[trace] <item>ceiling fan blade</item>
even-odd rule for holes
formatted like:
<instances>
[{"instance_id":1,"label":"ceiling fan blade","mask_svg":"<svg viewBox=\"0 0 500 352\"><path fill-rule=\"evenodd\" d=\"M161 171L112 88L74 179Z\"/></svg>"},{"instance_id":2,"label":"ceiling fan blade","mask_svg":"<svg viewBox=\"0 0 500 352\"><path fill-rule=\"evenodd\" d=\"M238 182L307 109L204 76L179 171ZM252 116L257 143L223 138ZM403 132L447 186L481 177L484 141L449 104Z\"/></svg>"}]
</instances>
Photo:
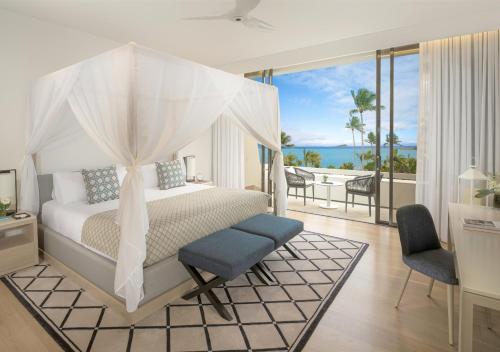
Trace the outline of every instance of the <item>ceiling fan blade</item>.
<instances>
[{"instance_id":1,"label":"ceiling fan blade","mask_svg":"<svg viewBox=\"0 0 500 352\"><path fill-rule=\"evenodd\" d=\"M250 12L258 6L261 0L236 0L236 5L233 11L231 12L233 15L245 17Z\"/></svg>"},{"instance_id":2,"label":"ceiling fan blade","mask_svg":"<svg viewBox=\"0 0 500 352\"><path fill-rule=\"evenodd\" d=\"M274 26L269 23L254 17L247 17L243 22L244 25L250 28L256 28L266 30L275 30Z\"/></svg>"},{"instance_id":3,"label":"ceiling fan blade","mask_svg":"<svg viewBox=\"0 0 500 352\"><path fill-rule=\"evenodd\" d=\"M219 15L217 16L205 16L193 17L183 18L183 20L225 20L229 18L225 15Z\"/></svg>"}]
</instances>

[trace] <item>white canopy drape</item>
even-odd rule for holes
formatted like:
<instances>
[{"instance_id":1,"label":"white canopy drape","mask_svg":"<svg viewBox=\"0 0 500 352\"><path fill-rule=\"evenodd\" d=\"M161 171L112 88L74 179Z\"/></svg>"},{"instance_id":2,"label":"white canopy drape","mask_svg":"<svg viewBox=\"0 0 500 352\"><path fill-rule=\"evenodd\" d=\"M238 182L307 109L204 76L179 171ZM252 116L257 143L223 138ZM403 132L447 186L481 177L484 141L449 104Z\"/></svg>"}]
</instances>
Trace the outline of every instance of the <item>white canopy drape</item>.
<instances>
[{"instance_id":1,"label":"white canopy drape","mask_svg":"<svg viewBox=\"0 0 500 352\"><path fill-rule=\"evenodd\" d=\"M26 156L21 176L21 209L38 213L38 191L35 166L31 156L54 143L60 143L71 133L82 128L100 148L118 163L127 166L127 173L121 187L117 222L120 226L121 236L114 283L116 294L126 299L127 311L134 311L143 297L143 262L146 256L146 245L145 236L149 228L149 223L143 188L142 176L137 167L154 161L168 159L171 155L197 138L204 132L221 116L231 119L245 131L251 134L261 143L277 152L272 167L272 177L276 185L276 196L279 216L286 213L286 183L280 146L280 126L277 88L132 44L128 44L42 78L36 83L30 102Z\"/></svg>"}]
</instances>

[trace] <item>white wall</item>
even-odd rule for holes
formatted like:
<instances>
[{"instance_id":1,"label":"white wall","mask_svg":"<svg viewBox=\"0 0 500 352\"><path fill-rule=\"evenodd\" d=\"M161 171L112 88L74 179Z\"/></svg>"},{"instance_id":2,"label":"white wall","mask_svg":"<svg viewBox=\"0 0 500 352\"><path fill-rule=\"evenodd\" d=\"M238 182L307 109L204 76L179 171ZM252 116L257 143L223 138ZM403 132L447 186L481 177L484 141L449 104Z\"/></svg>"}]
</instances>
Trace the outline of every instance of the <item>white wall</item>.
<instances>
[{"instance_id":1,"label":"white wall","mask_svg":"<svg viewBox=\"0 0 500 352\"><path fill-rule=\"evenodd\" d=\"M25 111L29 92L35 79L41 76L123 44L111 40L31 18L0 10L0 102L0 169L20 168L24 156L25 132ZM87 168L105 166L113 163L84 133L61 148L43 151L37 155L37 168L40 173L47 173L59 170L77 170L83 167ZM198 171L211 178L211 134L208 130L202 137L181 151L182 155L193 154L197 156Z\"/></svg>"},{"instance_id":2,"label":"white wall","mask_svg":"<svg viewBox=\"0 0 500 352\"><path fill-rule=\"evenodd\" d=\"M25 131L25 114L28 95L33 82L38 77L120 45L113 41L34 19L17 15L6 11L0 10L0 144L0 169L19 168L24 155ZM86 158L94 151L84 148L79 148L71 160L76 161L80 158Z\"/></svg>"}]
</instances>

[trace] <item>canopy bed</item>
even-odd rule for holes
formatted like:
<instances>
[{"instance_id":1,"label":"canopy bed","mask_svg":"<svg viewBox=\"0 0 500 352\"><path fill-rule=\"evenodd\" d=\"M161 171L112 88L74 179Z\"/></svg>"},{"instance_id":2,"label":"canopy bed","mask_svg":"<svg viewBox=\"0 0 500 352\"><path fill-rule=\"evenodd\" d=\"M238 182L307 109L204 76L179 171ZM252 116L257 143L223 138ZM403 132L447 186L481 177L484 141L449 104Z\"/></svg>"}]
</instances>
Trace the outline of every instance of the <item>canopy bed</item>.
<instances>
[{"instance_id":1,"label":"canopy bed","mask_svg":"<svg viewBox=\"0 0 500 352\"><path fill-rule=\"evenodd\" d=\"M286 183L281 152L278 95L276 88L130 43L43 77L36 82L29 102L27 151L21 175L21 209L37 214L43 203L42 223L45 251L79 273L100 288L123 299L128 312L135 312L140 305L187 280L187 275L179 271L179 264L175 259L177 247L192 239L181 234L169 250L160 251L152 258L149 242L156 230L165 226L165 214L175 214L177 220L188 223L199 214L205 214L209 210L219 212L219 223L213 224L199 216L195 226L208 228L197 232L198 237L222 226L226 227L265 210L261 205L267 203L267 197L264 193L239 190L195 189L178 193L145 188L144 169L151 163L170 159L177 151L197 138L220 118L229 119L242 131L251 135L258 141L276 152L271 168L271 177L275 185L276 213L284 216L286 209ZM37 177L34 159L36 153L55 145L61 145L75 134L82 130L108 155L118 164L124 166L118 200L105 202L106 206L84 204L59 207L51 202L54 181L51 174ZM105 235L115 239L116 247L108 251L96 245L100 239L84 240L99 228L111 228L116 225L116 229ZM186 205L180 210L175 207L181 203ZM98 222L89 225L91 219ZM111 272L115 280L110 280Z\"/></svg>"}]
</instances>

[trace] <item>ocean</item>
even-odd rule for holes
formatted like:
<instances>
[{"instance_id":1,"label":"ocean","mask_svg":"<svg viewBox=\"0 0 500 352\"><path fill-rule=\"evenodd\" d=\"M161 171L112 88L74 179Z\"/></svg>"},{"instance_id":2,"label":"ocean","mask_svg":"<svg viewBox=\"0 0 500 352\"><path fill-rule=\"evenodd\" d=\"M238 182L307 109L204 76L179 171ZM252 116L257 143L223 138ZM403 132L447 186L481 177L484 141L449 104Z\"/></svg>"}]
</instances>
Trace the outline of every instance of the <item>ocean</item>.
<instances>
[{"instance_id":1,"label":"ocean","mask_svg":"<svg viewBox=\"0 0 500 352\"><path fill-rule=\"evenodd\" d=\"M359 158L354 156L354 153L358 154L370 150L375 151L375 147L365 146L364 147L358 146L354 147L350 146L324 147L305 147L295 146L297 147L283 148L283 155L295 154L299 160L303 160L305 151L313 151L319 153L321 158L321 167L327 167L334 164L337 168L344 163L351 162L357 167L361 166ZM399 155L406 157L411 157L416 158L416 147L412 146L404 147L395 147ZM382 161L388 158L389 154L389 146L381 147L381 153Z\"/></svg>"}]
</instances>

